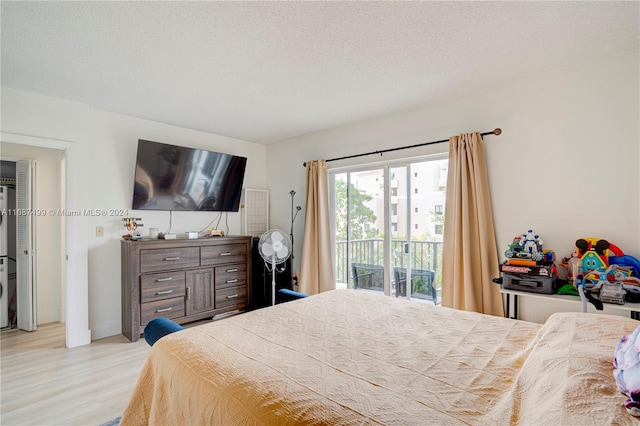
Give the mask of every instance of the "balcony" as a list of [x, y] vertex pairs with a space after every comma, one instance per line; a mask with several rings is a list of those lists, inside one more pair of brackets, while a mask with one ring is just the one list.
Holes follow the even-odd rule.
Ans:
[[[383, 249], [384, 239], [367, 239], [365, 240], [352, 240], [349, 245], [349, 252], [350, 260], [347, 259], [347, 241], [336, 241], [336, 288], [356, 288], [350, 268], [352, 264], [379, 265], [384, 265]], [[420, 241], [413, 241], [409, 244], [412, 255], [412, 262], [411, 269], [417, 271], [433, 271], [433, 285], [437, 293], [437, 299], [441, 300], [441, 276], [442, 242]], [[392, 240], [391, 244], [392, 258], [391, 270], [383, 274], [388, 274], [391, 285], [391, 295], [396, 296], [394, 269], [401, 268], [406, 268], [408, 256], [404, 248], [406, 240]], [[411, 297], [419, 299], [432, 299], [432, 292], [423, 285], [414, 283]], [[368, 290], [382, 291], [382, 287], [378, 284]]]

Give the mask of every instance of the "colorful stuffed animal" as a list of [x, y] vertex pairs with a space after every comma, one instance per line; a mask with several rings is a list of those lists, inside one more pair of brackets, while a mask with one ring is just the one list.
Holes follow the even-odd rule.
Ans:
[[613, 366], [614, 364], [614, 376], [619, 390], [630, 398], [623, 405], [632, 416], [640, 417], [640, 325], [633, 332], [621, 338], [617, 344], [614, 353]]

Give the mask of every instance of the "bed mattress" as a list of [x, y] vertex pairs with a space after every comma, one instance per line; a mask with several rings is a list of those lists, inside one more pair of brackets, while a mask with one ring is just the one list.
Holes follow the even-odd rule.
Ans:
[[120, 424], [125, 425], [161, 424], [168, 425], [260, 425], [314, 424], [347, 425], [378, 424], [393, 425], [462, 424], [638, 424], [621, 406], [627, 397], [618, 393], [612, 371], [613, 350], [619, 338], [633, 330], [639, 323], [627, 318], [589, 314], [554, 314], [544, 325], [434, 306], [352, 290], [337, 290], [190, 328], [164, 337], [153, 346]]

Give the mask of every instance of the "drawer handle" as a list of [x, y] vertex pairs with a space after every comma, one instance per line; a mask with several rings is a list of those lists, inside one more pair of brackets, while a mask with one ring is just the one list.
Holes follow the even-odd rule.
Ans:
[[229, 256], [233, 254], [230, 252], [226, 252], [224, 253], [220, 253], [220, 256]]
[[238, 272], [238, 269], [236, 268], [232, 269], [230, 269], [226, 270], [227, 273]]
[[160, 278], [155, 281], [157, 282], [162, 282], [171, 281], [172, 279], [172, 277], [168, 277], [164, 278]]
[[238, 296], [238, 294], [236, 294], [232, 295], [226, 296], [226, 299], [230, 299], [237, 298]]
[[173, 292], [173, 290], [166, 290], [164, 291], [159, 291], [155, 294], [160, 295], [169, 294]]
[[168, 308], [159, 309], [155, 312], [157, 313], [160, 313], [170, 311], [172, 310], [172, 307], [168, 307]]
[[227, 284], [232, 283], [234, 283], [238, 282], [238, 279], [230, 279], [232, 280], [227, 280], [226, 282]]
[[191, 298], [191, 289], [190, 287], [186, 287], [187, 297], [186, 295], [187, 300], [190, 300]]
[[180, 257], [168, 257], [163, 260], [167, 261], [171, 261], [180, 260]]

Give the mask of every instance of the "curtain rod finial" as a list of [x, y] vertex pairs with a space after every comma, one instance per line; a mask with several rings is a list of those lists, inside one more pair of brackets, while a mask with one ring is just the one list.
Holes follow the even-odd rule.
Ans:
[[500, 135], [502, 132], [503, 131], [499, 128], [495, 128], [497, 129], [494, 129], [493, 134], [496, 135]]

